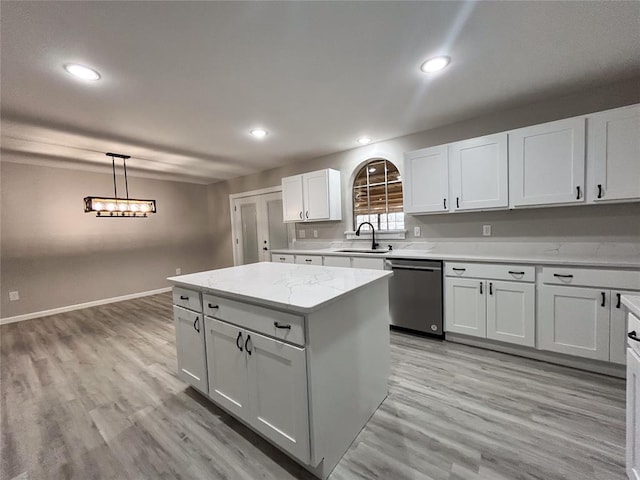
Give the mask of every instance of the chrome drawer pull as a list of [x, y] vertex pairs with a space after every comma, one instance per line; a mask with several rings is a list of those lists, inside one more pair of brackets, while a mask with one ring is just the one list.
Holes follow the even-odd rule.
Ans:
[[274, 326], [279, 329], [286, 329], [291, 330], [291, 325], [284, 325], [280, 324], [276, 321], [274, 321]]

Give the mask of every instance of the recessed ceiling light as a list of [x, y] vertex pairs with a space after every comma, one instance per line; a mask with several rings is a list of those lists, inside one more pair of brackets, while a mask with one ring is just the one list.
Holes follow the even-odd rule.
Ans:
[[261, 139], [265, 137], [268, 133], [266, 130], [259, 128], [255, 129], [250, 130], [250, 134], [256, 138]]
[[371, 138], [367, 137], [361, 137], [357, 139], [357, 142], [362, 145], [365, 145], [371, 142], [372, 141]]
[[65, 64], [64, 67], [65, 71], [75, 77], [83, 80], [87, 80], [94, 81], [100, 79], [101, 75], [97, 71], [85, 66], [78, 64]]
[[423, 72], [428, 73], [436, 72], [441, 70], [445, 68], [450, 62], [451, 58], [447, 56], [440, 56], [429, 59], [422, 64], [420, 68]]

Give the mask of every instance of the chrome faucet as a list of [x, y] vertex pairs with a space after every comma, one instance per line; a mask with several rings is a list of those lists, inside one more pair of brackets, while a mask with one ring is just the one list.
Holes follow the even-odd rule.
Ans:
[[371, 227], [372, 233], [372, 250], [375, 250], [379, 244], [375, 242], [375, 230], [374, 225], [369, 222], [362, 222], [358, 227], [355, 233], [356, 236], [360, 236], [360, 231], [362, 226], [366, 224], [367, 224]]

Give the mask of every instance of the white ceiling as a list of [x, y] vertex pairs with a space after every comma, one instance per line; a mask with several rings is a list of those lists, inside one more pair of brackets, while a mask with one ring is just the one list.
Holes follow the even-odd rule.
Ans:
[[[510, 107], [640, 74], [640, 2], [262, 2], [2, 2], [1, 59], [2, 154], [4, 160], [94, 169], [108, 166], [107, 150], [133, 155], [129, 168], [152, 175], [206, 183], [259, 171], [275, 166], [357, 147], [356, 138], [366, 134], [376, 142]], [[100, 82], [78, 82], [63, 71], [62, 65], [71, 61], [92, 66], [102, 74]], [[418, 68], [422, 61], [437, 54], [450, 54], [453, 63], [440, 74], [423, 75]], [[255, 141], [247, 131], [261, 125], [271, 133], [264, 141]]]

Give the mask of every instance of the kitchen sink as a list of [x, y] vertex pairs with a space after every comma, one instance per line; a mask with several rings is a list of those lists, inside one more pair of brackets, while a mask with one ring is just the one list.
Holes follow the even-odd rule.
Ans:
[[340, 250], [336, 250], [336, 252], [345, 253], [374, 253], [378, 254], [387, 253], [390, 251], [387, 249], [338, 249]]

